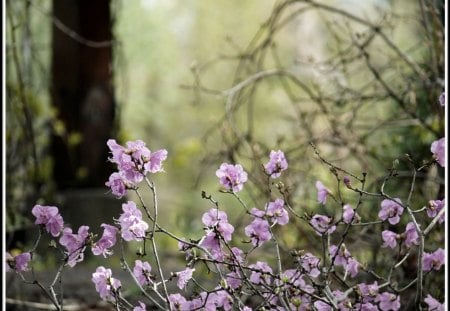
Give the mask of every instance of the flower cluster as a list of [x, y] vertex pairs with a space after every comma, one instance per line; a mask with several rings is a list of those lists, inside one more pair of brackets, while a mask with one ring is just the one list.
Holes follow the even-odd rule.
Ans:
[[126, 190], [131, 188], [143, 180], [147, 173], [163, 172], [162, 164], [167, 157], [167, 150], [163, 149], [152, 152], [147, 148], [145, 143], [140, 140], [127, 142], [125, 147], [118, 144], [115, 139], [109, 139], [107, 144], [113, 156], [109, 160], [117, 165], [118, 171], [114, 173], [110, 176], [109, 181], [104, 184], [109, 187], [110, 187], [113, 194], [120, 198], [126, 195]]
[[222, 250], [223, 246], [220, 241], [231, 241], [232, 237], [232, 233], [234, 232], [234, 227], [228, 223], [228, 218], [226, 213], [217, 209], [213, 208], [206, 213], [202, 215], [202, 221], [205, 226], [206, 234], [202, 239], [201, 246], [207, 248], [211, 253], [214, 259], [223, 259], [224, 254]]
[[[398, 310], [402, 307], [400, 293], [394, 283], [379, 285], [376, 280], [366, 284], [371, 275], [363, 262], [357, 259], [361, 254], [355, 251], [352, 255], [346, 245], [351, 239], [345, 240], [349, 230], [359, 228], [363, 219], [357, 212], [362, 214], [360, 201], [355, 209], [348, 203], [340, 202], [342, 195], [333, 194], [321, 181], [316, 182], [317, 200], [321, 209], [327, 208], [327, 197], [331, 196], [335, 202], [340, 204], [335, 216], [328, 208], [326, 214], [312, 213], [299, 217], [289, 203], [289, 197], [275, 198], [274, 192], [264, 206], [249, 209], [237, 193], [243, 190], [248, 177], [242, 166], [222, 163], [216, 173], [220, 184], [244, 206], [247, 213], [242, 219], [244, 235], [248, 238], [241, 248], [234, 244], [235, 228], [230, 222], [227, 214], [217, 203], [202, 215], [204, 234], [200, 239], [187, 241], [168, 231], [157, 222], [156, 212], [152, 215], [143, 203], [143, 211], [132, 201], [123, 202], [121, 213], [113, 224], [102, 223], [103, 234], [98, 239], [89, 231], [89, 226], [80, 226], [76, 232], [64, 223], [57, 207], [37, 205], [33, 207], [32, 213], [36, 218], [35, 223], [57, 240], [64, 253], [64, 264], [73, 267], [84, 260], [86, 249], [90, 248], [93, 254], [107, 258], [112, 255], [116, 240], [141, 243], [145, 250], [147, 240], [152, 242], [156, 268], [152, 270], [151, 264], [143, 259], [144, 254], [135, 261], [131, 269], [122, 257], [123, 266], [128, 270], [141, 291], [159, 308], [168, 308], [172, 310], [252, 310], [251, 305], [259, 309], [282, 310]], [[123, 197], [130, 188], [139, 194], [137, 184], [146, 178], [146, 174], [162, 171], [162, 162], [167, 158], [167, 150], [150, 152], [141, 140], [128, 142], [124, 148], [111, 139], [108, 144], [112, 154], [111, 161], [117, 165], [118, 171], [112, 174], [106, 184], [116, 196]], [[382, 248], [393, 248], [399, 246], [399, 253], [408, 255], [424, 246], [420, 238], [423, 233], [415, 218], [407, 222], [406, 218], [413, 214], [400, 199], [384, 195], [378, 213], [378, 220], [371, 223], [386, 227], [381, 233]], [[320, 238], [314, 238], [322, 242], [322, 254], [318, 255], [304, 250], [292, 251], [293, 262], [282, 262], [277, 234], [290, 222], [292, 215], [304, 220]], [[138, 300], [135, 307], [122, 296], [122, 282], [112, 276], [112, 270], [100, 265], [93, 274], [91, 279], [100, 298], [122, 307], [135, 311], [146, 311], [146, 303]], [[160, 264], [154, 235], [162, 233], [177, 240], [180, 251], [184, 252], [187, 263], [182, 270], [174, 270], [167, 279]], [[279, 178], [288, 165], [283, 152], [272, 150], [264, 167], [269, 187], [271, 178]], [[430, 273], [440, 270], [445, 263], [445, 249], [438, 248], [431, 252], [423, 252], [421, 267], [423, 272]], [[427, 206], [415, 212], [426, 214], [425, 219], [435, 224], [444, 222], [445, 197], [441, 200], [430, 200]], [[29, 264], [32, 258], [32, 252], [25, 252], [14, 256], [6, 254], [7, 269], [22, 273], [30, 269]], [[197, 278], [199, 262], [217, 276], [218, 282], [210, 286], [199, 285]], [[275, 265], [261, 257], [253, 258], [253, 254], [263, 245], [268, 248], [276, 245]], [[445, 306], [429, 294], [420, 301], [431, 310], [444, 310]], [[362, 191], [351, 185], [349, 177], [344, 176], [345, 188], [361, 195]], [[176, 282], [179, 293], [168, 292], [166, 282]], [[332, 275], [339, 281], [342, 287], [332, 288], [328, 278]], [[156, 196], [153, 184], [147, 180], [147, 184], [153, 192], [156, 203]], [[397, 227], [406, 223], [404, 232]], [[193, 293], [187, 299], [183, 293]], [[439, 161], [440, 157], [435, 156], [437, 162], [443, 166]]]
[[144, 239], [148, 228], [148, 224], [142, 220], [142, 213], [137, 207], [133, 201], [129, 201], [121, 205], [123, 212], [120, 216], [118, 220], [119, 224], [121, 228], [121, 234], [122, 238], [126, 241], [130, 241], [134, 240], [136, 241], [140, 241]]
[[53, 237], [57, 237], [63, 229], [64, 225], [63, 219], [59, 212], [58, 208], [54, 206], [47, 206], [35, 205], [32, 210], [32, 214], [36, 217], [35, 224], [44, 225], [46, 229]]

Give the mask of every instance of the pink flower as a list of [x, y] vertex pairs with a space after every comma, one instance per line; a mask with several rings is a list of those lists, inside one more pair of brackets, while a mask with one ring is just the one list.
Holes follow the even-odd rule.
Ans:
[[445, 137], [443, 137], [438, 140], [434, 141], [431, 145], [430, 149], [434, 156], [434, 157], [441, 167], [445, 167], [446, 158], [445, 153]]
[[224, 256], [224, 254], [221, 247], [219, 238], [214, 231], [209, 231], [204, 237], [201, 241], [200, 244], [203, 248], [204, 247], [210, 251], [213, 259], [218, 260], [222, 260]]
[[349, 204], [347, 204], [343, 206], [343, 219], [344, 223], [348, 224], [352, 222], [355, 223], [359, 222], [360, 221], [360, 217], [355, 211]]
[[234, 192], [238, 192], [242, 190], [244, 184], [247, 180], [247, 173], [243, 169], [241, 165], [234, 165], [223, 163], [220, 167], [216, 172], [216, 176], [218, 177], [220, 182], [225, 188]]
[[427, 303], [429, 311], [444, 311], [445, 309], [445, 305], [442, 303], [441, 303], [434, 298], [429, 294], [428, 294], [426, 298], [424, 300], [425, 303]]
[[406, 229], [404, 233], [405, 239], [405, 245], [408, 247], [410, 247], [414, 245], [419, 245], [419, 237], [415, 226], [413, 222], [409, 222], [406, 227]]
[[131, 186], [130, 183], [122, 174], [115, 172], [110, 175], [109, 180], [109, 181], [104, 184], [109, 187], [110, 187], [113, 194], [119, 198], [121, 198], [126, 195], [127, 191], [127, 189]]
[[276, 178], [280, 176], [282, 171], [286, 170], [288, 166], [284, 153], [281, 150], [275, 151], [272, 150], [270, 153], [270, 159], [268, 163], [264, 165], [265, 170], [268, 175], [272, 178]]
[[[426, 212], [427, 210], [427, 214], [430, 218], [434, 218], [444, 207], [445, 209], [445, 198], [441, 200], [430, 200], [427, 207]], [[438, 222], [441, 223], [445, 221], [445, 213], [440, 217]]]
[[331, 305], [319, 300], [318, 300], [314, 302], [314, 306], [317, 311], [332, 311], [333, 309], [333, 307]]
[[104, 231], [102, 236], [99, 241], [98, 240], [92, 248], [92, 251], [94, 255], [98, 255], [102, 254], [105, 258], [113, 253], [110, 249], [111, 248], [116, 244], [116, 235], [118, 231], [119, 230], [115, 227], [107, 224], [102, 224], [101, 227], [103, 227]]
[[141, 286], [145, 286], [151, 284], [152, 282], [151, 267], [149, 263], [147, 262], [143, 262], [140, 260], [135, 260], [135, 265], [133, 269], [133, 273], [136, 278]]
[[287, 224], [289, 221], [289, 216], [287, 212], [284, 208], [284, 200], [280, 199], [277, 199], [273, 202], [269, 202], [267, 206], [266, 207], [266, 215], [270, 217], [274, 223], [279, 223], [277, 224], [283, 225]]
[[232, 238], [232, 234], [234, 231], [234, 227], [230, 224], [228, 222], [227, 214], [223, 211], [219, 211], [218, 209], [212, 208], [206, 213], [202, 217], [202, 221], [204, 225], [210, 228], [213, 228], [218, 231], [225, 241], [230, 241]]
[[183, 289], [187, 286], [186, 285], [188, 282], [192, 277], [193, 273], [195, 270], [196, 269], [187, 268], [184, 270], [176, 273], [176, 274], [178, 278], [177, 284], [178, 288]]
[[351, 189], [352, 188], [351, 183], [350, 177], [348, 176], [344, 176], [343, 179], [343, 181], [347, 188]]
[[381, 203], [381, 210], [380, 210], [378, 215], [380, 219], [384, 221], [388, 219], [389, 223], [393, 225], [399, 223], [400, 219], [401, 214], [402, 215], [404, 208], [400, 205], [402, 201], [398, 198], [394, 198], [393, 200], [388, 199], [384, 199]]
[[242, 282], [242, 280], [241, 282], [242, 276], [236, 272], [231, 272], [226, 275], [226, 279], [228, 286], [229, 286], [233, 289], [236, 289], [240, 287]]
[[442, 92], [439, 97], [439, 102], [441, 106], [445, 106], [445, 92]]
[[[112, 154], [111, 162], [117, 164], [120, 173], [125, 179], [133, 184], [142, 181], [144, 176], [149, 172], [154, 173], [163, 171], [162, 167], [162, 163], [167, 157], [167, 150], [163, 149], [157, 151], [153, 153], [147, 148], [144, 142], [140, 140], [132, 141], [128, 141], [126, 144], [126, 148], [120, 145], [113, 139], [109, 139], [107, 144]], [[113, 180], [117, 182], [117, 178]]]
[[67, 260], [67, 264], [71, 267], [75, 267], [76, 263], [84, 260], [84, 251], [86, 247], [87, 237], [88, 239], [89, 233], [88, 234], [89, 226], [81, 226], [78, 231], [78, 235], [73, 233], [71, 228], [65, 228], [61, 237], [59, 241], [60, 244], [66, 247], [67, 251], [66, 250]]
[[364, 303], [370, 302], [374, 302], [375, 299], [378, 295], [378, 291], [379, 289], [377, 281], [373, 282], [375, 283], [370, 284], [362, 283], [358, 284], [358, 287], [360, 291]]
[[35, 205], [32, 210], [32, 213], [36, 218], [35, 224], [40, 224], [45, 225], [46, 229], [51, 235], [55, 237], [59, 236], [63, 229], [64, 225], [63, 219], [59, 212], [58, 208], [54, 206], [47, 206]]
[[177, 293], [178, 294], [170, 294], [168, 298], [170, 306], [170, 310], [189, 310], [185, 307], [188, 302], [184, 297]]
[[360, 303], [356, 303], [354, 306], [355, 310], [368, 311], [379, 311], [379, 308], [375, 305], [369, 302], [361, 304]]
[[11, 270], [12, 269], [16, 271], [17, 272], [23, 272], [28, 270], [28, 263], [30, 262], [31, 258], [31, 254], [28, 252], [24, 252], [14, 257], [9, 254], [11, 253], [6, 253], [6, 261], [7, 265], [6, 266], [6, 270], [7, 272]]
[[134, 306], [133, 311], [146, 311], [146, 307], [145, 304], [140, 301], [138, 301], [139, 304], [140, 305], [135, 307]]
[[338, 251], [337, 246], [333, 245], [331, 245], [329, 249], [331, 258], [334, 258], [334, 263], [339, 266], [342, 266], [347, 274], [348, 272], [353, 279], [358, 273], [358, 271], [360, 264], [360, 263], [352, 257], [350, 253], [346, 247], [345, 244], [341, 244], [341, 246], [339, 250]]
[[224, 255], [220, 243], [220, 237], [226, 241], [230, 241], [232, 238], [232, 234], [234, 231], [234, 227], [230, 224], [228, 222], [227, 214], [224, 212], [214, 208], [211, 208], [208, 212], [204, 213], [202, 217], [202, 221], [206, 227], [207, 231], [206, 236], [202, 240], [200, 244], [209, 250], [214, 259], [222, 259]]
[[318, 192], [317, 194], [318, 202], [324, 205], [326, 204], [327, 196], [330, 192], [320, 181], [316, 181], [316, 187]]
[[249, 225], [245, 227], [245, 234], [249, 237], [250, 237], [253, 245], [255, 246], [259, 246], [265, 242], [271, 239], [270, 226], [267, 220], [259, 218], [255, 218]]
[[315, 278], [319, 276], [320, 274], [319, 265], [321, 260], [310, 253], [306, 253], [300, 257], [300, 264], [304, 271], [306, 273], [311, 277]]
[[382, 238], [384, 243], [383, 243], [382, 247], [386, 247], [395, 248], [397, 244], [397, 239], [399, 239], [399, 238], [398, 234], [388, 230], [384, 230], [382, 233]]
[[227, 311], [232, 309], [233, 305], [233, 298], [224, 290], [218, 290], [218, 291], [210, 293], [209, 295], [203, 292], [201, 294], [202, 300], [205, 301], [204, 304], [204, 309], [201, 310], [209, 311], [222, 310]]
[[401, 306], [400, 301], [400, 296], [395, 296], [397, 295], [388, 292], [384, 292], [377, 296], [375, 300], [375, 301], [379, 303], [379, 308], [383, 311], [388, 311], [390, 310], [395, 311], [399, 310]]
[[151, 153], [149, 161], [144, 165], [147, 171], [152, 172], [150, 173], [162, 172], [164, 171], [162, 167], [162, 163], [167, 157], [168, 152], [164, 149], [162, 149]]
[[117, 297], [117, 293], [121, 286], [121, 282], [118, 280], [112, 277], [111, 269], [107, 269], [102, 266], [96, 268], [96, 272], [92, 274], [92, 281], [95, 285], [97, 291], [102, 299], [109, 299]]
[[356, 277], [356, 276], [358, 273], [359, 268], [360, 264], [358, 261], [353, 258], [349, 258], [347, 262], [347, 265], [344, 267], [346, 272], [348, 272], [352, 278]]
[[271, 276], [269, 275], [273, 273], [273, 272], [270, 266], [265, 262], [257, 261], [257, 263], [255, 264], [250, 265], [249, 267], [252, 271], [251, 275], [250, 276], [250, 281], [255, 284], [270, 284], [271, 280]]
[[121, 228], [121, 232], [122, 238], [126, 241], [132, 241], [130, 240], [141, 241], [145, 237], [148, 226], [146, 222], [142, 220], [142, 215], [141, 211], [137, 208], [135, 203], [132, 201], [128, 201], [127, 203], [123, 203], [122, 206], [123, 213], [119, 216], [119, 223]]
[[331, 218], [327, 216], [316, 214], [311, 218], [310, 223], [315, 230], [318, 235], [329, 234], [330, 234], [335, 231], [336, 227], [336, 226], [332, 224], [332, 218]]
[[436, 270], [436, 271], [440, 270], [441, 266], [445, 264], [445, 253], [444, 249], [440, 248], [435, 251], [435, 252], [431, 253], [427, 253], [425, 252], [422, 259], [423, 271], [428, 272], [426, 271]]

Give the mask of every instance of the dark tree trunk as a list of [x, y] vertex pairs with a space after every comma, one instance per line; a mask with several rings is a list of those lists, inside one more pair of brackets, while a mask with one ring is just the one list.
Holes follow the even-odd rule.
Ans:
[[[54, 162], [54, 179], [59, 189], [92, 187], [103, 186], [111, 171], [111, 167], [107, 165], [108, 150], [106, 146], [107, 139], [112, 137], [114, 130], [115, 106], [112, 77], [112, 48], [111, 44], [99, 46], [93, 42], [112, 42], [112, 24], [110, 10], [110, 0], [53, 0], [53, 13], [56, 19], [53, 28], [51, 70], [52, 74], [51, 89], [52, 102], [56, 112], [57, 119], [54, 123], [54, 129], [52, 137], [52, 151]], [[57, 27], [58, 20], [69, 29], [62, 27]]]

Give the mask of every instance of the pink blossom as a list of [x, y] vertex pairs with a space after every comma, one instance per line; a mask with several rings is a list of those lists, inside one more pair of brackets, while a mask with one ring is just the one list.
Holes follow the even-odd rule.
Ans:
[[332, 224], [332, 218], [328, 217], [328, 216], [316, 214], [311, 218], [310, 223], [315, 230], [318, 235], [329, 234], [330, 234], [335, 231], [336, 227], [336, 226]]
[[223, 211], [219, 211], [218, 209], [212, 208], [208, 212], [203, 214], [202, 219], [203, 224], [208, 227], [213, 228], [218, 231], [225, 241], [230, 241], [232, 238], [232, 234], [234, 231], [234, 227], [230, 224], [228, 222], [227, 214]]
[[439, 97], [439, 102], [441, 106], [445, 106], [445, 92], [442, 92]]
[[351, 183], [350, 177], [346, 175], [346, 176], [343, 177], [343, 181], [347, 188], [351, 189], [352, 188]]
[[92, 275], [92, 281], [95, 285], [97, 291], [102, 299], [111, 299], [117, 297], [117, 292], [121, 286], [121, 282], [118, 280], [112, 277], [112, 273], [111, 269], [107, 269], [100, 265]]
[[121, 198], [126, 195], [127, 191], [127, 190], [131, 185], [129, 181], [121, 174], [117, 172], [115, 172], [110, 175], [109, 179], [110, 180], [104, 184], [109, 187], [110, 187], [113, 194], [119, 198]]
[[377, 281], [373, 282], [375, 283], [370, 284], [362, 283], [358, 284], [358, 287], [364, 302], [373, 302], [378, 295], [378, 291], [379, 289]]
[[341, 246], [339, 250], [338, 251], [337, 246], [333, 245], [331, 245], [329, 249], [331, 258], [334, 258], [334, 263], [339, 266], [343, 267], [346, 273], [349, 273], [352, 278], [354, 278], [358, 273], [359, 268], [360, 264], [357, 260], [353, 258], [348, 250], [345, 245], [346, 244], [341, 244]]
[[86, 247], [87, 237], [88, 239], [89, 233], [88, 234], [89, 226], [80, 226], [77, 234], [72, 233], [72, 228], [65, 228], [59, 242], [61, 245], [65, 246], [67, 250], [66, 253], [68, 257], [67, 260], [67, 264], [71, 267], [75, 267], [76, 263], [84, 260], [84, 251]]
[[279, 223], [277, 224], [283, 225], [287, 224], [289, 221], [289, 216], [285, 208], [284, 207], [284, 200], [280, 199], [277, 199], [273, 202], [269, 202], [266, 208], [266, 215], [270, 217], [274, 223]]
[[217, 260], [221, 260], [224, 258], [224, 254], [221, 247], [219, 238], [214, 231], [209, 231], [204, 237], [201, 241], [200, 244], [203, 248], [204, 247], [210, 251], [213, 259]]
[[164, 149], [162, 149], [151, 153], [149, 161], [144, 165], [147, 171], [152, 172], [150, 173], [162, 172], [164, 171], [162, 165], [162, 161], [166, 160], [168, 152]]
[[391, 311], [389, 310], [395, 311], [399, 310], [401, 306], [400, 301], [400, 296], [395, 296], [397, 295], [388, 292], [384, 292], [382, 293], [376, 297], [375, 301], [379, 303], [379, 308], [383, 311]]
[[170, 310], [189, 310], [185, 307], [188, 302], [183, 296], [177, 293], [175, 294], [170, 294], [168, 298], [170, 306]]
[[31, 255], [29, 252], [25, 252], [15, 256], [15, 270], [18, 272], [28, 271], [28, 264], [29, 263], [31, 259]]
[[360, 217], [355, 211], [349, 204], [347, 204], [343, 206], [343, 219], [344, 223], [348, 224], [352, 222], [355, 223], [359, 222], [360, 218]]
[[253, 264], [248, 267], [252, 270], [252, 272], [250, 276], [250, 281], [255, 284], [270, 284], [271, 280], [271, 276], [269, 275], [273, 273], [273, 272], [271, 268], [266, 262], [258, 261], [257, 260], [256, 264]]
[[187, 268], [184, 270], [176, 273], [176, 274], [178, 278], [177, 284], [178, 288], [183, 289], [187, 286], [186, 285], [188, 282], [192, 277], [193, 273], [195, 270], [196, 269]]
[[244, 252], [240, 249], [237, 247], [232, 247], [231, 250], [232, 255], [230, 254], [231, 258], [232, 256], [231, 261], [237, 264], [242, 264], [244, 261]]
[[366, 303], [359, 304], [361, 303], [356, 303], [354, 306], [354, 310], [367, 311], [379, 311], [379, 308], [375, 305], [369, 302], [366, 302]]
[[429, 294], [428, 294], [426, 298], [424, 300], [425, 303], [427, 303], [429, 311], [444, 311], [445, 309], [445, 305], [434, 298]]
[[133, 308], [133, 311], [146, 311], [146, 307], [145, 304], [140, 301], [138, 301], [139, 305]]
[[247, 173], [243, 169], [243, 168], [240, 164], [235, 165], [223, 163], [220, 167], [216, 172], [216, 176], [218, 177], [220, 182], [226, 189], [234, 192], [238, 192], [242, 190], [244, 184], [247, 180]]
[[439, 164], [441, 167], [445, 167], [446, 158], [445, 153], [445, 137], [443, 137], [438, 140], [434, 141], [431, 145], [430, 149], [434, 156], [436, 160]]
[[236, 289], [240, 287], [242, 282], [242, 280], [241, 282], [242, 276], [236, 272], [231, 272], [226, 275], [226, 279], [228, 286], [229, 286], [233, 289]]
[[395, 248], [397, 244], [397, 239], [399, 239], [399, 235], [393, 232], [388, 230], [384, 230], [382, 233], [382, 238], [384, 243], [383, 243], [382, 247], [386, 247]]
[[132, 241], [130, 240], [141, 241], [145, 237], [148, 226], [146, 222], [142, 220], [142, 215], [141, 211], [137, 208], [135, 203], [132, 201], [128, 201], [127, 203], [123, 203], [122, 206], [123, 213], [120, 216], [118, 220], [121, 228], [121, 234], [122, 238], [126, 241]]
[[116, 237], [118, 230], [116, 227], [106, 224], [102, 224], [101, 227], [103, 227], [104, 231], [102, 236], [99, 241], [96, 242], [92, 248], [92, 251], [94, 255], [98, 255], [102, 254], [105, 258], [113, 253], [111, 249], [116, 243]]
[[378, 216], [382, 221], [388, 220], [390, 224], [394, 225], [395, 224], [399, 223], [400, 219], [401, 214], [402, 215], [404, 208], [400, 205], [402, 201], [398, 198], [394, 198], [393, 200], [388, 199], [384, 199], [381, 203], [381, 209], [379, 212]]
[[135, 265], [133, 269], [133, 273], [136, 278], [141, 286], [145, 286], [151, 284], [152, 282], [151, 267], [149, 263], [147, 262], [143, 262], [140, 260], [135, 260]]
[[409, 222], [406, 227], [406, 229], [404, 233], [405, 239], [405, 244], [407, 247], [411, 247], [414, 245], [419, 245], [419, 236], [417, 232], [416, 228], [413, 222]]
[[[445, 208], [445, 198], [441, 200], [430, 200], [426, 209], [428, 217], [433, 218], [444, 208]], [[438, 222], [441, 223], [445, 221], [445, 213], [441, 215]]]
[[349, 258], [347, 262], [347, 265], [344, 267], [346, 272], [348, 272], [352, 278], [356, 277], [356, 274], [357, 276], [360, 265], [360, 263], [356, 260], [353, 258]]
[[445, 264], [445, 250], [441, 248], [438, 248], [435, 252], [431, 253], [429, 253], [425, 252], [422, 259], [423, 271], [428, 272], [426, 271], [436, 270], [436, 271], [440, 270], [441, 266]]
[[205, 305], [205, 311], [225, 310], [226, 311], [231, 310], [233, 306], [233, 298], [224, 290], [221, 290], [211, 293], [207, 296], [204, 293], [203, 300], [206, 300]]
[[333, 309], [333, 307], [329, 304], [319, 300], [318, 300], [314, 302], [314, 306], [317, 311], [332, 311]]
[[27, 252], [22, 253], [14, 257], [9, 253], [7, 252], [5, 257], [6, 259], [6, 272], [11, 271], [11, 269], [17, 272], [23, 272], [28, 270], [28, 263], [30, 262], [31, 258], [31, 253]]
[[46, 229], [51, 235], [55, 237], [59, 236], [63, 229], [64, 225], [63, 219], [59, 212], [58, 208], [54, 206], [47, 206], [35, 205], [32, 210], [32, 213], [36, 218], [35, 224], [40, 224], [45, 225]]
[[304, 272], [308, 274], [311, 277], [315, 278], [319, 276], [320, 274], [319, 265], [321, 260], [310, 253], [306, 253], [300, 257], [300, 264], [304, 270]]
[[322, 183], [321, 181], [316, 181], [316, 187], [318, 192], [317, 195], [318, 202], [324, 205], [325, 205], [327, 200], [327, 196], [330, 192]]
[[120, 174], [127, 180], [133, 184], [137, 183], [143, 180], [143, 177], [149, 172], [154, 173], [163, 171], [162, 167], [162, 163], [167, 157], [167, 150], [163, 149], [157, 151], [153, 153], [148, 149], [143, 141], [139, 140], [133, 141], [129, 141], [126, 143], [126, 147], [121, 146], [113, 139], [109, 139], [107, 144], [112, 154], [111, 162], [117, 164]]
[[276, 178], [280, 176], [282, 171], [286, 170], [288, 166], [288, 164], [284, 154], [281, 150], [276, 151], [272, 150], [270, 153], [270, 159], [268, 163], [264, 165], [265, 170], [268, 175], [272, 178]]
[[250, 237], [253, 245], [256, 246], [260, 246], [266, 241], [270, 240], [272, 236], [271, 237], [270, 229], [269, 231], [270, 226], [267, 220], [259, 218], [255, 218], [249, 225], [245, 227], [245, 234], [249, 237]]

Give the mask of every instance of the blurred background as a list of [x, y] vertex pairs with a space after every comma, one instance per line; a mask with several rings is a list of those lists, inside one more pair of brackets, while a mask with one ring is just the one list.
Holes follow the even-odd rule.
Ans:
[[[10, 1], [6, 3], [5, 74], [6, 99], [5, 104], [6, 188], [4, 212], [7, 249], [25, 250], [35, 232], [31, 210], [35, 204], [59, 206], [65, 221], [76, 229], [82, 224], [88, 224], [93, 232], [100, 233], [100, 224], [119, 217], [122, 200], [113, 197], [104, 184], [115, 168], [108, 162], [107, 139], [114, 138], [120, 143], [141, 138], [152, 151], [166, 147], [169, 153], [164, 173], [152, 176], [158, 190], [161, 224], [180, 236], [199, 238], [203, 234], [201, 215], [213, 206], [201, 197], [202, 190], [219, 201], [240, 234], [249, 221], [236, 200], [221, 192], [215, 173], [222, 162], [241, 163], [249, 173], [249, 182], [241, 196], [249, 206], [263, 208], [269, 199], [280, 197], [261, 170], [271, 150], [284, 150], [290, 167], [279, 180], [283, 182], [286, 200], [299, 215], [318, 213], [340, 217], [340, 203], [358, 204], [356, 194], [341, 189], [342, 171], [335, 173], [316, 155], [312, 142], [323, 159], [358, 176], [367, 173], [366, 189], [377, 192], [389, 169], [395, 168], [396, 175], [385, 187], [394, 197], [407, 198], [412, 174], [411, 163], [417, 167], [431, 158], [430, 143], [444, 135], [444, 108], [439, 105], [438, 97], [444, 90], [444, 1], [376, 0], [285, 1], [273, 0], [162, 1], [152, 0], [58, 0]], [[413, 202], [416, 210], [431, 200], [444, 197], [443, 168], [433, 166], [417, 176]], [[279, 232], [284, 249], [320, 248], [305, 220], [295, 219], [290, 229]], [[381, 239], [370, 236], [371, 227], [359, 235], [368, 234], [367, 240], [356, 241], [354, 252], [375, 267], [383, 266], [385, 258], [378, 255]], [[320, 180], [340, 198], [323, 207], [317, 203], [315, 180]], [[358, 213], [366, 220], [376, 219], [379, 200], [367, 198]], [[176, 242], [160, 237], [166, 257], [178, 258]], [[443, 229], [432, 238], [436, 246], [444, 240]], [[150, 193], [142, 187], [145, 199], [151, 201]], [[132, 193], [127, 199], [138, 199]]]

